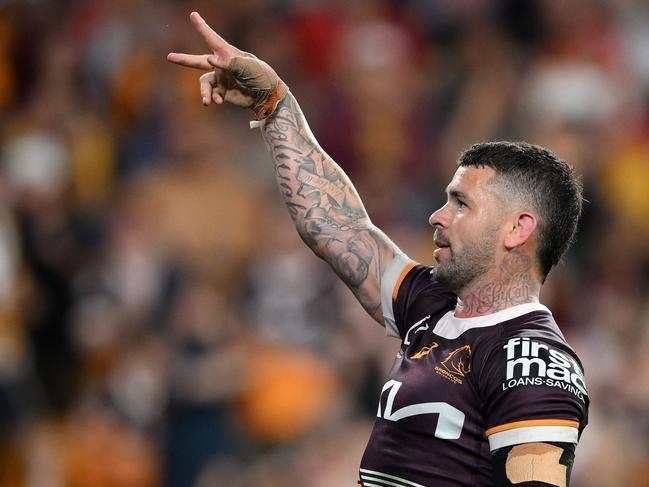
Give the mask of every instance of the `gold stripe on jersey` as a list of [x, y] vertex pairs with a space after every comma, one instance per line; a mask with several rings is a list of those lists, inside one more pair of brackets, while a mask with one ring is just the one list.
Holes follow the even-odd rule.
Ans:
[[579, 427], [579, 422], [572, 420], [550, 419], [543, 420], [531, 420], [519, 421], [505, 424], [491, 428], [485, 431], [486, 437], [496, 433], [518, 428], [540, 426], [565, 426], [577, 428]]
[[410, 262], [402, 271], [397, 280], [395, 284], [394, 289], [392, 295], [392, 300], [396, 300], [398, 293], [400, 287], [403, 281], [410, 270], [418, 264], [415, 262]]

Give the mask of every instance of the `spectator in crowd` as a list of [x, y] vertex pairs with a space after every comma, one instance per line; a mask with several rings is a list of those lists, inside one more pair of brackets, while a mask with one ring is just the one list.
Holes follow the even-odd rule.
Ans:
[[[10, 486], [119, 485], [138, 487], [229, 484], [262, 487], [280, 485], [338, 486], [353, 483], [384, 376], [398, 346], [383, 339], [346, 293], [287, 230], [264, 145], [248, 129], [247, 114], [199, 112], [194, 75], [170, 69], [162, 59], [168, 50], [200, 51], [200, 41], [183, 21], [190, 6], [176, 1], [45, 0], [38, 2], [0, 2], [0, 424], [0, 484]], [[190, 7], [204, 12], [227, 39], [273, 64], [297, 94], [319, 140], [351, 174], [371, 214], [420, 263], [432, 262], [432, 235], [419, 225], [442, 192], [421, 189], [446, 179], [457, 150], [477, 140], [525, 139], [548, 147], [583, 173], [588, 202], [576, 246], [549, 279], [541, 299], [551, 308], [583, 362], [591, 399], [589, 426], [577, 451], [573, 486], [645, 486], [649, 468], [649, 224], [649, 8], [644, 1], [465, 0], [452, 2], [365, 0], [358, 2], [226, 1], [196, 0]], [[295, 287], [294, 270], [304, 265], [320, 285], [317, 297], [304, 291], [284, 315], [275, 306], [276, 295]], [[389, 87], [396, 82], [409, 86], [408, 97], [389, 104]], [[296, 387], [316, 376], [320, 387], [296, 401]], [[254, 397], [262, 380], [271, 380], [283, 394]], [[251, 354], [261, 359], [254, 368], [239, 366]], [[244, 180], [256, 189], [241, 192], [232, 180]], [[281, 408], [297, 417], [293, 430]], [[351, 72], [369, 81], [349, 83]], [[274, 414], [283, 421], [276, 429], [269, 423]], [[184, 448], [196, 439], [191, 460]]]

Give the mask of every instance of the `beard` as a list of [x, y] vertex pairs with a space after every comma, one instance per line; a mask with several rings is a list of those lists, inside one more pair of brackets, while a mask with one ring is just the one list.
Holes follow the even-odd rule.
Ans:
[[495, 263], [496, 245], [496, 232], [486, 231], [483, 238], [470, 241], [466, 243], [462, 250], [454, 251], [449, 247], [449, 258], [444, 262], [440, 262], [430, 271], [431, 279], [445, 285], [452, 291], [457, 294], [469, 285], [492, 269]]

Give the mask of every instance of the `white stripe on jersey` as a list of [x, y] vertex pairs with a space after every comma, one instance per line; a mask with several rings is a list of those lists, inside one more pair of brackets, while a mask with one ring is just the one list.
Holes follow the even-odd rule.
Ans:
[[439, 319], [433, 330], [433, 333], [444, 338], [452, 340], [457, 338], [469, 329], [493, 326], [534, 311], [544, 311], [550, 313], [550, 309], [539, 303], [523, 303], [525, 304], [516, 305], [491, 314], [467, 318], [455, 318], [453, 310], [449, 311]]
[[570, 426], [532, 426], [528, 427], [516, 428], [492, 434], [488, 438], [491, 451], [504, 447], [525, 443], [538, 442], [563, 442], [576, 444], [578, 441], [578, 429]]
[[[382, 484], [374, 484], [363, 482], [364, 486], [373, 487], [376, 485], [379, 487], [389, 486], [404, 487], [410, 486], [417, 487], [426, 487], [422, 485], [396, 476], [366, 469], [360, 468], [361, 478], [363, 481], [368, 480], [379, 482]], [[393, 480], [392, 481], [377, 477], [383, 477]], [[372, 475], [379, 476], [374, 478]], [[370, 475], [363, 475], [365, 474], [372, 474]]]
[[[363, 483], [364, 487], [384, 487], [389, 486], [404, 487], [404, 484], [398, 484], [386, 481], [384, 482], [386, 483], [379, 484], [369, 483], [364, 481]], [[372, 480], [379, 480], [380, 482], [380, 479], [374, 479], [366, 476], [365, 480], [369, 479]]]
[[381, 277], [380, 288], [382, 312], [387, 335], [396, 338], [400, 338], [399, 332], [395, 322], [392, 299], [393, 291], [402, 272], [407, 266], [413, 263], [405, 254], [400, 253], [396, 255]]

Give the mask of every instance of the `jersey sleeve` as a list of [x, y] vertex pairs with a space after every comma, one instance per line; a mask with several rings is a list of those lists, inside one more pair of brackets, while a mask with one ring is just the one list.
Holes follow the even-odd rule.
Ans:
[[411, 260], [403, 254], [398, 254], [385, 271], [381, 280], [381, 305], [387, 335], [402, 339], [405, 335], [405, 325], [453, 306], [456, 301], [456, 296], [445, 287], [431, 279], [430, 272], [431, 268], [417, 263]]
[[517, 444], [535, 442], [555, 442], [576, 443], [587, 422], [588, 405], [589, 401], [581, 365], [572, 350], [562, 344], [542, 338], [515, 336], [502, 341], [490, 351], [480, 368], [479, 385], [485, 420], [485, 433], [488, 439], [491, 451]]

